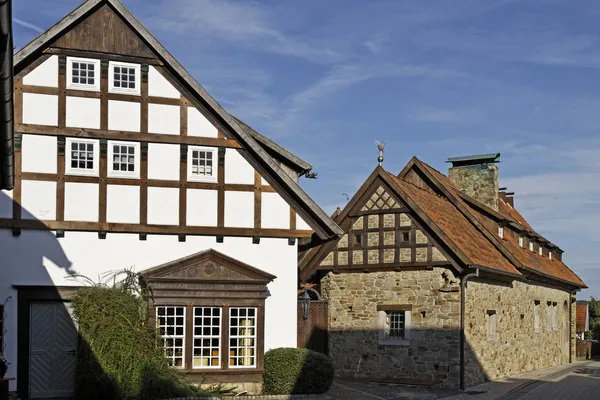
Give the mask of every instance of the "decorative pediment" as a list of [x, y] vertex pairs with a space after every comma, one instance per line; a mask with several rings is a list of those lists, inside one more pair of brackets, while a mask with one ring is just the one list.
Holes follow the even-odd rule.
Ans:
[[224, 281], [258, 283], [267, 283], [275, 279], [275, 276], [211, 249], [191, 255], [149, 269], [142, 272], [143, 278], [147, 281], [174, 280], [182, 280], [191, 282], [212, 281]]

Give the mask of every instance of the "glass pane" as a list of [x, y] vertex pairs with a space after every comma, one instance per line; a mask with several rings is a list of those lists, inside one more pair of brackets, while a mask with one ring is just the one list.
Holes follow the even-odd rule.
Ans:
[[72, 79], [72, 83], [79, 83], [79, 78], [75, 76], [73, 76]]

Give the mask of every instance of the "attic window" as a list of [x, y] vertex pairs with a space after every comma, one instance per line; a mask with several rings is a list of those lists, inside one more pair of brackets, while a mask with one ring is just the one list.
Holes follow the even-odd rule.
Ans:
[[99, 82], [99, 67], [100, 63], [99, 60], [68, 57], [67, 60], [67, 78], [66, 87], [69, 89], [99, 91], [100, 87]]
[[520, 247], [524, 247], [524, 238], [521, 236], [520, 235], [518, 242]]
[[360, 246], [362, 243], [362, 235], [360, 234], [355, 234], [354, 237], [354, 245], [356, 245]]
[[188, 169], [188, 180], [195, 181], [204, 181], [217, 182], [217, 165], [216, 148], [190, 146], [188, 153], [189, 154]]
[[543, 248], [541, 245], [538, 249], [538, 251], [539, 255], [543, 255]]
[[123, 142], [111, 141], [108, 145], [109, 155], [108, 153], [109, 162], [108, 177], [122, 177], [139, 178], [139, 164], [140, 166], [139, 151], [140, 146], [139, 142]]
[[97, 176], [99, 171], [98, 142], [97, 140], [87, 139], [77, 139], [67, 138], [66, 143], [66, 173], [70, 175], [88, 175]]
[[116, 62], [109, 62], [109, 92], [114, 93], [123, 93], [136, 95], [140, 94], [140, 64], [135, 64]]
[[529, 250], [532, 252], [534, 252], [534, 244], [531, 240], [529, 243]]
[[400, 239], [401, 243], [409, 243], [410, 241], [410, 232], [401, 232], [401, 236]]
[[504, 238], [504, 228], [502, 226], [498, 226], [498, 235], [500, 238]]
[[549, 251], [548, 256], [551, 261], [552, 259], [552, 251]]

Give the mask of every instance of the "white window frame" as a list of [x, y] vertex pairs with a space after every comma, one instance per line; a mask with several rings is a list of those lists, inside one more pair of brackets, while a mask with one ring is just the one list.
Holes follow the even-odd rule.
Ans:
[[[141, 88], [140, 84], [141, 80], [141, 65], [137, 64], [121, 62], [117, 62], [109, 61], [109, 87], [108, 89], [109, 93], [115, 93], [135, 95], [141, 95]], [[114, 87], [114, 67], [134, 68], [135, 72], [135, 88], [133, 89], [128, 88]]]
[[529, 243], [529, 250], [532, 252], [534, 252], [534, 244], [531, 240]]
[[500, 226], [498, 226], [498, 234], [500, 238], [504, 239], [504, 227]]
[[[193, 319], [192, 324], [192, 369], [221, 369], [222, 367], [221, 361], [223, 345], [223, 316], [224, 310], [222, 307], [212, 306], [194, 306], [192, 312]], [[218, 355], [217, 359], [218, 363], [217, 365], [195, 366], [195, 359], [202, 359], [203, 357], [197, 357], [193, 354], [198, 347], [202, 352], [204, 345], [198, 346], [195, 345], [195, 339], [203, 340], [207, 339], [209, 340], [218, 339]], [[212, 309], [219, 309], [219, 321], [218, 325], [219, 330], [218, 335], [213, 335], [212, 332], [208, 335], [203, 334], [197, 335], [195, 330], [197, 327], [201, 328], [207, 328], [211, 329], [218, 326], [217, 325], [212, 325], [212, 318], [218, 318], [212, 315]], [[199, 317], [195, 314], [197, 309], [211, 309], [211, 316], [209, 317], [205, 316]], [[211, 325], [203, 325], [205, 324], [197, 325], [196, 322], [196, 318], [211, 318]], [[207, 347], [211, 350], [215, 347], [211, 346]], [[209, 362], [213, 355], [209, 356]]]
[[554, 252], [550, 251], [549, 250], [548, 256], [551, 261], [552, 259], [552, 253]]
[[[411, 310], [379, 310], [378, 313], [378, 320], [379, 342], [380, 345], [396, 346], [403, 345], [410, 345], [411, 329]], [[404, 312], [404, 339], [391, 339], [386, 336], [386, 326], [387, 314], [393, 312]]]
[[[93, 176], [99, 176], [99, 140], [95, 139], [73, 138], [66, 138], [65, 149], [65, 174], [70, 175]], [[94, 154], [93, 165], [93, 170], [75, 168], [71, 167], [72, 156], [71, 151], [71, 146], [73, 142], [78, 143], [84, 143], [88, 144], [90, 143], [94, 145], [93, 150]]]
[[[161, 305], [155, 307], [156, 317], [156, 328], [159, 329], [161, 325], [159, 323], [159, 316], [158, 312], [159, 308], [163, 308], [166, 310], [170, 308], [176, 309], [181, 308], [184, 310], [182, 315], [183, 319], [183, 334], [181, 335], [173, 334], [175, 335], [161, 335], [159, 331], [159, 336], [162, 340], [169, 339], [182, 339], [182, 345], [181, 347], [182, 351], [182, 365], [178, 366], [172, 365], [171, 368], [182, 369], [186, 369], [186, 334], [187, 324], [186, 317], [187, 311], [186, 306], [178, 305]], [[165, 354], [165, 358], [173, 360], [180, 357], [168, 356]], [[163, 349], [166, 354], [166, 348], [163, 343]], [[175, 312], [174, 317], [176, 318], [178, 317]], [[169, 315], [165, 314], [166, 318]], [[174, 350], [177, 347], [173, 346]]]
[[519, 246], [522, 247], [524, 247], [524, 238], [521, 236], [519, 236], [518, 243], [519, 241]]
[[[94, 59], [83, 58], [73, 57], [67, 57], [66, 66], [67, 71], [66, 88], [69, 89], [75, 90], [96, 91], [100, 91], [100, 81], [101, 77], [100, 60]], [[76, 83], [72, 83], [73, 71], [72, 62], [77, 62], [90, 64], [94, 64], [94, 85]]]
[[[244, 318], [239, 315], [239, 310], [243, 309], [247, 310], [254, 309], [254, 318], [253, 335], [231, 335], [230, 332], [229, 338], [230, 342], [227, 343], [228, 359], [228, 369], [251, 368], [257, 368], [257, 358], [258, 356], [257, 351], [258, 329], [258, 307], [230, 307], [228, 316], [229, 320], [229, 328], [231, 332], [232, 325], [231, 322], [233, 318]], [[231, 343], [231, 339], [243, 340], [246, 339], [253, 339], [253, 345], [247, 348], [253, 348], [253, 353], [252, 357], [253, 361], [253, 365], [231, 365], [231, 358], [235, 358], [231, 354], [232, 348]], [[238, 310], [238, 314], [236, 317], [232, 317], [232, 310], [236, 309]], [[238, 360], [244, 356], [237, 355]], [[243, 348], [239, 346], [233, 346], [238, 349]]]
[[[217, 148], [212, 147], [194, 146], [189, 146], [187, 156], [187, 175], [188, 181], [199, 182], [217, 182], [218, 176], [218, 155]], [[213, 165], [212, 168], [212, 176], [202, 175], [193, 175], [192, 172], [193, 163], [192, 162], [192, 157], [193, 151], [201, 151], [212, 152]]]
[[[108, 167], [107, 176], [110, 177], [116, 177], [138, 179], [140, 178], [140, 143], [138, 142], [112, 141], [108, 141], [107, 144], [108, 149], [107, 153], [107, 169]], [[114, 152], [113, 145], [122, 145], [132, 147], [134, 147], [134, 172], [126, 171], [117, 171], [113, 169], [113, 158]]]
[[538, 253], [541, 257], [543, 254], [543, 247], [541, 246], [540, 245], [538, 249]]

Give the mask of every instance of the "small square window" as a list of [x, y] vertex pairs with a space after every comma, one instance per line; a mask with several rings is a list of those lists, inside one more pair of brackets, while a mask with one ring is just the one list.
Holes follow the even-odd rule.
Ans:
[[71, 139], [67, 139], [66, 166], [65, 170], [67, 174], [76, 175], [87, 175], [98, 176], [98, 141], [94, 140], [80, 139]]
[[379, 344], [384, 345], [405, 345], [409, 344], [410, 337], [411, 315], [411, 310], [398, 310], [397, 307], [389, 306], [378, 306], [378, 318]]
[[188, 151], [188, 180], [193, 181], [202, 181], [217, 182], [217, 165], [216, 148], [192, 147], [191, 145]]
[[131, 142], [109, 141], [108, 146], [108, 177], [118, 177], [139, 178], [140, 174], [140, 158], [139, 154], [140, 144], [135, 142]]
[[402, 232], [401, 231], [400, 238], [400, 242], [403, 243], [410, 243], [410, 232], [406, 231]]
[[66, 83], [67, 89], [99, 91], [100, 87], [99, 82], [99, 67], [100, 65], [99, 60], [67, 57], [67, 81]]
[[109, 67], [109, 92], [116, 93], [122, 93], [138, 95], [140, 94], [140, 64], [135, 64], [110, 62]]
[[362, 234], [354, 234], [354, 245], [358, 246], [362, 245]]

